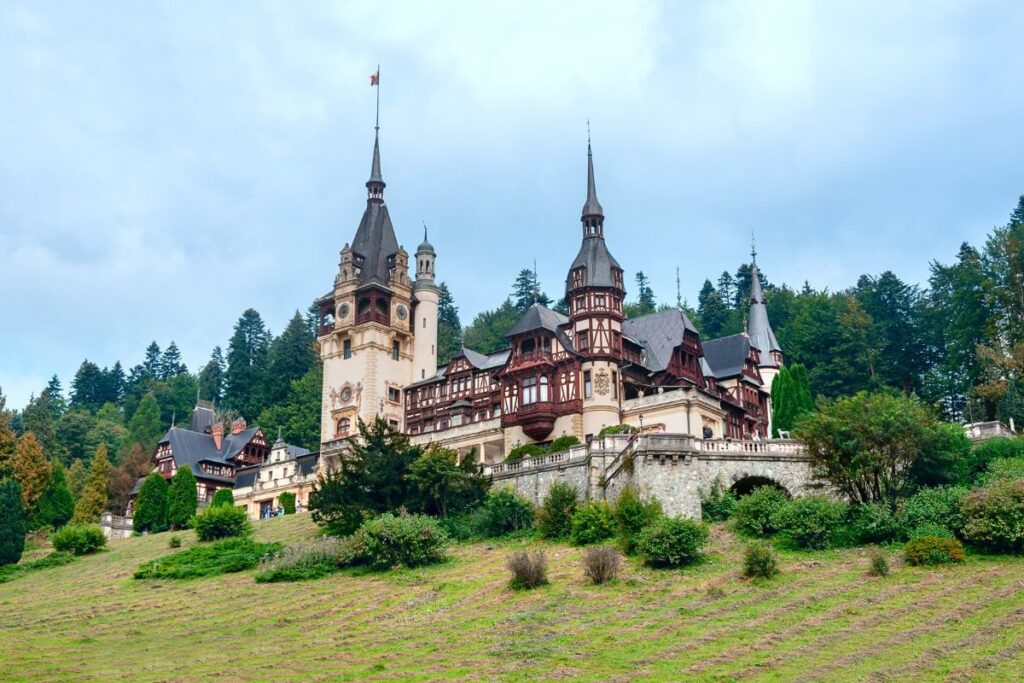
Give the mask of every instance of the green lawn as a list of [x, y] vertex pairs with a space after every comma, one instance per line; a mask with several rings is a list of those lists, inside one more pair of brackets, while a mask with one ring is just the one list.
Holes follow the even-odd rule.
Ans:
[[[433, 680], [442, 679], [527, 681], [544, 680], [914, 680], [1019, 680], [1024, 669], [1024, 558], [971, 557], [964, 566], [934, 570], [904, 566], [892, 555], [893, 574], [883, 580], [866, 575], [867, 555], [863, 550], [782, 554], [782, 576], [763, 585], [741, 580], [738, 574], [740, 544], [725, 528], [715, 528], [709, 561], [684, 571], [650, 571], [631, 564], [619, 583], [595, 588], [584, 583], [577, 548], [548, 545], [551, 586], [527, 593], [507, 590], [506, 556], [523, 542], [459, 546], [444, 566], [374, 575], [353, 571], [302, 584], [255, 584], [252, 572], [188, 581], [134, 581], [130, 575], [140, 563], [168, 553], [168, 534], [112, 542], [108, 551], [59, 567], [30, 572], [0, 587], [0, 681], [239, 681]], [[286, 542], [316, 533], [307, 514], [257, 522], [257, 540]], [[192, 533], [184, 533], [185, 548], [195, 542]]]

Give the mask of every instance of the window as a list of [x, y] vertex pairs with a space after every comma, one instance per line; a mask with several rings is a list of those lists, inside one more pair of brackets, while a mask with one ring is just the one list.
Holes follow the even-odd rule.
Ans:
[[393, 360], [399, 360], [400, 352], [400, 342], [394, 341], [392, 344], [392, 349], [391, 356]]
[[400, 401], [400, 393], [399, 389], [392, 387], [388, 387], [388, 401], [396, 403]]
[[340, 418], [337, 422], [336, 436], [339, 438], [347, 437], [349, 433], [351, 423], [349, 418]]
[[537, 377], [531, 377], [522, 380], [522, 404], [525, 405], [535, 403], [537, 400]]
[[398, 420], [393, 419], [389, 419], [389, 425], [393, 428], [397, 430], [399, 428], [399, 424]]
[[343, 355], [344, 359], [350, 359], [352, 355], [352, 351], [351, 340], [343, 340]]
[[549, 395], [549, 385], [547, 376], [540, 376], [540, 384], [539, 401], [546, 402], [550, 400]]
[[584, 397], [588, 399], [592, 397], [592, 380], [590, 371], [584, 371]]
[[611, 384], [612, 398], [617, 400], [618, 396], [618, 381], [617, 372], [613, 371], [611, 374]]

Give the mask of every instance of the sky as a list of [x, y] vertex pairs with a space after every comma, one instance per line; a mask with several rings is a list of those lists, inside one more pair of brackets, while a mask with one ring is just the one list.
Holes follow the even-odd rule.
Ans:
[[363, 210], [372, 148], [375, 98], [368, 76], [381, 64], [380, 131], [385, 194], [400, 242], [412, 253], [428, 224], [439, 276], [451, 288], [463, 322], [503, 301], [518, 271], [536, 262], [543, 289], [557, 297], [581, 238], [579, 215], [585, 197], [587, 120], [592, 132], [597, 184], [609, 248], [628, 273], [646, 272], [660, 301], [675, 303], [677, 267], [683, 296], [692, 305], [703, 282], [746, 261], [755, 234], [759, 263], [770, 281], [837, 290], [853, 285], [860, 274], [889, 271], [926, 286], [930, 261], [950, 262], [963, 241], [980, 244], [994, 226], [1004, 224], [1024, 189], [1024, 49], [1024, 2], [520, 2], [503, 4], [462, 2], [28, 2], [0, 0], [0, 388], [18, 409], [56, 373], [67, 387], [83, 358], [104, 365], [140, 363], [147, 344], [177, 342], [190, 369], [199, 369], [246, 308], [255, 307], [278, 334], [292, 314], [331, 289], [342, 246], [352, 238]]

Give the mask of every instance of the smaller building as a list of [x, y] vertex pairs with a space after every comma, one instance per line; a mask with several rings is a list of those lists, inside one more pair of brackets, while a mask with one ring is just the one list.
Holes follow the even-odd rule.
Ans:
[[236, 505], [245, 508], [251, 519], [271, 517], [281, 505], [280, 494], [290, 493], [295, 496], [296, 512], [308, 509], [309, 494], [319, 475], [319, 455], [304, 448], [288, 445], [279, 435], [272, 447], [268, 459], [262, 463], [237, 469], [233, 494]]

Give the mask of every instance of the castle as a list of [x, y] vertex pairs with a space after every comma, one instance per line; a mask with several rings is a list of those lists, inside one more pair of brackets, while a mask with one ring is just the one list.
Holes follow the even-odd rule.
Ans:
[[606, 244], [604, 211], [597, 196], [592, 149], [588, 141], [586, 199], [581, 212], [581, 245], [566, 274], [567, 317], [536, 302], [508, 332], [508, 348], [487, 355], [465, 348], [443, 367], [437, 364], [439, 290], [436, 281], [436, 251], [425, 237], [414, 254], [415, 278], [409, 276], [409, 254], [399, 244], [385, 201], [378, 128], [375, 135], [366, 206], [351, 244], [344, 244], [333, 289], [318, 300], [318, 338], [323, 367], [321, 456], [327, 466], [355, 431], [357, 421], [381, 415], [418, 444], [436, 443], [464, 454], [474, 449], [485, 464], [500, 462], [513, 447], [526, 444], [544, 444], [565, 435], [588, 443], [605, 428], [628, 424], [640, 431], [689, 435], [704, 439], [760, 440], [771, 433], [770, 387], [784, 358], [769, 321], [755, 259], [752, 267], [747, 332], [704, 341], [683, 310], [673, 309], [633, 318], [624, 316], [624, 271]]

